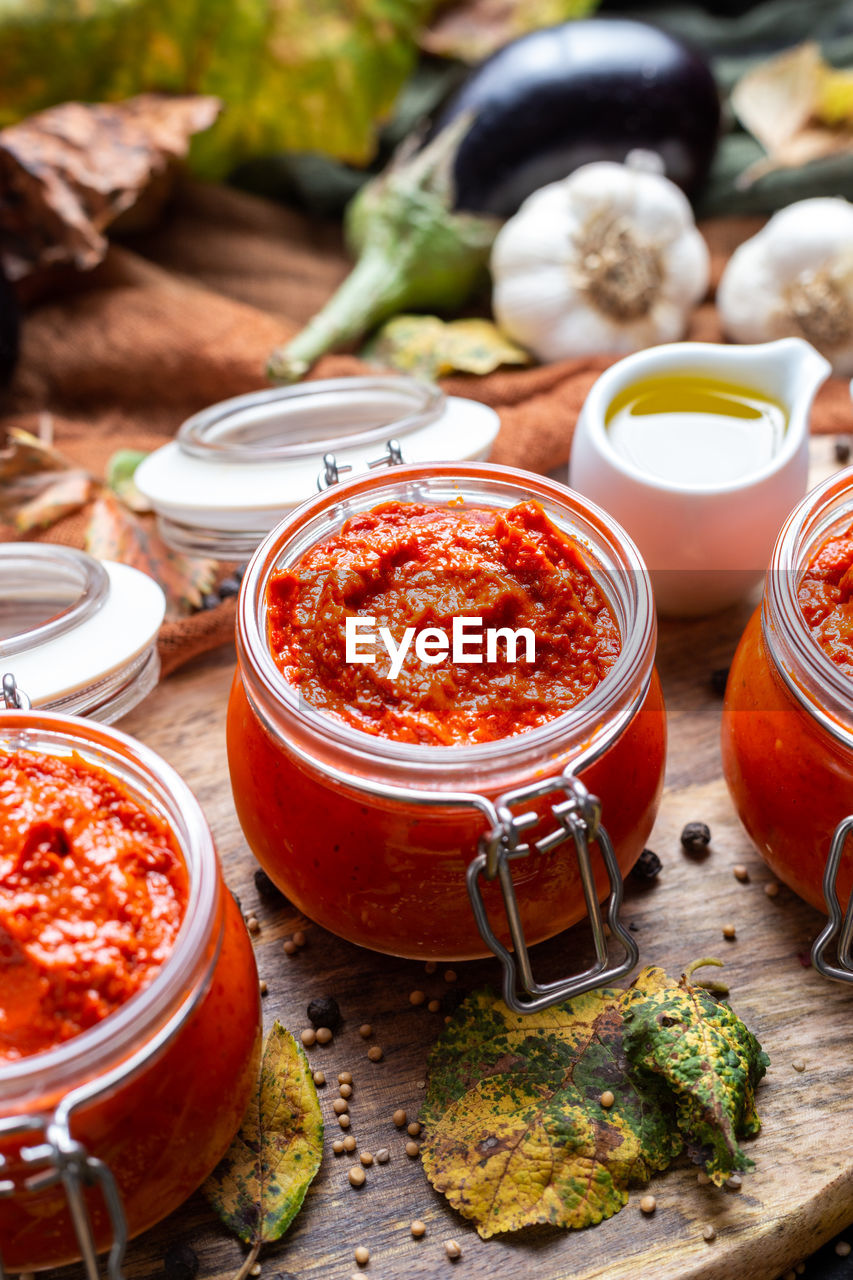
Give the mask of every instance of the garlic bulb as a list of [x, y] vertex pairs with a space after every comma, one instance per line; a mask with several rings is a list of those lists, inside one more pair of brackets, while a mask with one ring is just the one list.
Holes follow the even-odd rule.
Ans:
[[594, 353], [624, 353], [683, 338], [692, 308], [706, 293], [709, 277], [709, 251], [694, 222], [690, 205], [678, 187], [659, 174], [608, 161], [584, 165], [566, 179], [535, 191], [499, 232], [491, 253], [494, 316], [505, 333], [544, 361]]
[[725, 269], [717, 293], [717, 307], [726, 334], [738, 342], [753, 343], [788, 336], [804, 337], [829, 360], [836, 374], [853, 375], [853, 205], [841, 198], [806, 198], [776, 213], [762, 230], [735, 251]]

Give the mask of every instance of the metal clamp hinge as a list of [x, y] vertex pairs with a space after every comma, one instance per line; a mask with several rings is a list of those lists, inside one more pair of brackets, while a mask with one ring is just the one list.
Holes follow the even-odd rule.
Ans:
[[[572, 774], [563, 774], [505, 794], [495, 804], [496, 822], [483, 838], [478, 855], [469, 866], [467, 876], [469, 895], [480, 934], [502, 963], [504, 971], [504, 1000], [511, 1009], [521, 1013], [534, 1012], [630, 973], [640, 959], [636, 943], [617, 918], [623, 895], [622, 878], [611, 842], [601, 823], [601, 803]], [[510, 867], [513, 860], [533, 854], [546, 855], [570, 838], [574, 843], [596, 959], [584, 972], [542, 985], [534, 979]], [[563, 792], [563, 799], [551, 805], [557, 828], [532, 844], [521, 840], [522, 834], [541, 820], [536, 812], [513, 813], [513, 806], [554, 792]], [[597, 841], [611, 889], [606, 906], [606, 924], [621, 944], [626, 954], [620, 962], [612, 962], [590, 855], [590, 843]], [[499, 881], [512, 945], [512, 952], [498, 939], [490, 923], [481, 890], [481, 879]]]
[[2, 678], [2, 708], [8, 710], [29, 710], [31, 706], [31, 701], [25, 692], [18, 687], [14, 675], [10, 673], [5, 673]]
[[[123, 1280], [123, 1261], [128, 1238], [126, 1222], [117, 1185], [110, 1169], [100, 1160], [89, 1155], [83, 1146], [72, 1137], [65, 1121], [33, 1116], [13, 1116], [0, 1120], [0, 1139], [31, 1134], [44, 1134], [44, 1142], [21, 1148], [18, 1157], [21, 1163], [34, 1169], [24, 1180], [21, 1188], [11, 1179], [0, 1176], [0, 1198], [10, 1197], [22, 1190], [34, 1192], [62, 1183], [88, 1280], [100, 1280], [101, 1275], [92, 1224], [84, 1193], [85, 1187], [96, 1187], [100, 1190], [110, 1222], [112, 1239], [107, 1265], [108, 1280]], [[0, 1175], [9, 1168], [7, 1160], [0, 1154]], [[9, 1279], [0, 1257], [0, 1280]]]
[[[846, 982], [853, 982], [853, 891], [851, 893], [846, 912], [842, 912], [838, 896], [838, 885], [839, 871], [847, 839], [853, 830], [853, 816], [848, 816], [838, 824], [833, 836], [824, 873], [823, 890], [829, 914], [828, 923], [813, 944], [811, 955], [813, 965], [823, 976]], [[834, 941], [838, 964], [834, 965], [826, 959], [826, 953]]]
[[[339, 465], [335, 454], [329, 452], [323, 456], [323, 470], [317, 477], [317, 489], [322, 491], [338, 483], [342, 474], [353, 471], [352, 465]], [[397, 439], [390, 439], [387, 444], [385, 453], [378, 458], [367, 463], [368, 470], [372, 470], [382, 466], [389, 466], [402, 465], [404, 461], [400, 444]]]

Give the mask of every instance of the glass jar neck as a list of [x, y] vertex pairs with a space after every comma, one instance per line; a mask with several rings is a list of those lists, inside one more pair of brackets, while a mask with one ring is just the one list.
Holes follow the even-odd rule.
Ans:
[[179, 775], [152, 751], [125, 735], [87, 720], [34, 711], [0, 712], [0, 748], [10, 751], [29, 751], [52, 755], [76, 755], [120, 781], [143, 807], [155, 811], [171, 828], [187, 866], [190, 888], [185, 914], [173, 950], [151, 983], [100, 1023], [47, 1052], [0, 1065], [0, 1110], [54, 1110], [64, 1097], [64, 1107], [107, 1089], [114, 1075], [124, 1078], [160, 1049], [183, 1022], [208, 985], [221, 943], [223, 891], [212, 837], [199, 804]]
[[[611, 745], [644, 699], [652, 674], [656, 636], [655, 612], [648, 576], [637, 549], [620, 527], [597, 506], [562, 486], [543, 477], [496, 465], [449, 463], [395, 467], [393, 473], [363, 476], [320, 494], [296, 509], [259, 547], [245, 575], [238, 608], [237, 644], [241, 672], [247, 696], [270, 733], [286, 741], [288, 748], [329, 775], [376, 792], [384, 787], [443, 792], [498, 791], [538, 765], [543, 775], [588, 765]], [[395, 501], [444, 505], [461, 500], [473, 506], [505, 509], [530, 500], [540, 502], [551, 520], [585, 549], [588, 567], [612, 609], [622, 637], [621, 653], [606, 678], [572, 709], [534, 729], [496, 741], [464, 746], [424, 746], [366, 734], [314, 708], [289, 684], [273, 662], [267, 639], [266, 589], [272, 573], [296, 562], [309, 548], [337, 531], [346, 520], [379, 504]]]
[[798, 591], [804, 573], [814, 554], [840, 523], [849, 524], [853, 519], [853, 470], [853, 466], [834, 475], [811, 491], [789, 516], [778, 537], [766, 578], [761, 617], [764, 642], [781, 678], [796, 701], [835, 738], [849, 748], [853, 748], [853, 687], [850, 680], [823, 651], [810, 631], [799, 604]]

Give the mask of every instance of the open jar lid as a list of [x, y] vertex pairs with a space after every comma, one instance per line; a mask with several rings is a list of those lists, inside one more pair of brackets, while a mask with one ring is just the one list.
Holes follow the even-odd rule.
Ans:
[[[151, 454], [136, 470], [135, 483], [156, 511], [161, 534], [170, 545], [186, 553], [226, 560], [245, 559], [287, 512], [312, 495], [329, 471], [326, 460], [333, 455], [332, 471], [358, 473], [392, 459], [413, 463], [436, 461], [474, 461], [487, 459], [500, 425], [496, 412], [477, 401], [445, 396], [437, 387], [401, 375], [379, 375], [317, 380], [290, 387], [277, 387], [224, 400], [189, 418], [180, 428], [176, 440]], [[400, 460], [388, 448], [391, 440], [399, 444]]]
[[165, 598], [161, 588], [149, 575], [123, 564], [97, 560], [82, 551], [51, 544], [16, 542], [0, 544], [0, 674], [12, 676], [19, 695], [34, 707], [61, 711], [110, 723], [124, 715], [155, 687], [160, 672], [156, 638], [165, 613]]

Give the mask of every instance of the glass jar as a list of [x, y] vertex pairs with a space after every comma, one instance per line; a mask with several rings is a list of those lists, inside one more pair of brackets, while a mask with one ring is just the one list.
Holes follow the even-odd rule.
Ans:
[[[527, 991], [525, 944], [553, 936], [591, 911], [639, 856], [654, 821], [663, 783], [666, 729], [662, 697], [654, 666], [656, 624], [651, 589], [636, 547], [610, 517], [584, 498], [541, 476], [490, 464], [399, 466], [331, 488], [302, 505], [265, 539], [246, 572], [238, 605], [238, 663], [228, 715], [228, 754], [236, 808], [248, 843], [271, 878], [309, 917], [352, 942], [390, 954], [421, 959], [459, 960], [497, 951], [510, 975], [507, 945], [513, 943]], [[529, 500], [540, 501], [550, 519], [584, 547], [588, 564], [614, 613], [622, 638], [622, 652], [604, 680], [570, 711], [528, 732], [489, 743], [439, 747], [393, 741], [356, 730], [309, 705], [281, 675], [267, 647], [266, 602], [267, 580], [357, 513], [390, 501], [445, 504], [462, 500], [475, 506], [505, 509]], [[598, 840], [587, 875], [577, 819], [591, 837], [597, 825], [585, 804], [585, 789], [599, 798], [618, 869]], [[527, 849], [540, 834], [548, 852]], [[532, 812], [537, 824], [522, 842]], [[630, 935], [620, 935], [637, 959]]]
[[238, 1128], [256, 1078], [260, 1046], [260, 1003], [253, 949], [237, 905], [224, 884], [209, 829], [197, 800], [177, 774], [154, 753], [125, 735], [92, 722], [43, 712], [0, 711], [0, 746], [64, 756], [74, 753], [118, 779], [139, 803], [168, 821], [189, 870], [190, 896], [174, 948], [151, 983], [103, 1021], [49, 1051], [0, 1065], [0, 1274], [33, 1271], [83, 1259], [89, 1276], [98, 1276], [95, 1254], [112, 1243], [117, 1255], [125, 1241], [175, 1210], [214, 1168]]
[[[814, 907], [826, 911], [823, 879], [835, 827], [853, 811], [853, 684], [822, 650], [810, 631], [798, 603], [798, 587], [811, 558], [830, 534], [853, 521], [853, 468], [847, 468], [814, 489], [792, 512], [778, 536], [767, 575], [762, 602], [747, 626], [731, 666], [724, 705], [721, 742], [724, 775], [737, 812], [759, 852], [776, 876]], [[853, 865], [840, 866], [837, 890], [842, 904], [848, 901], [853, 881]]]

